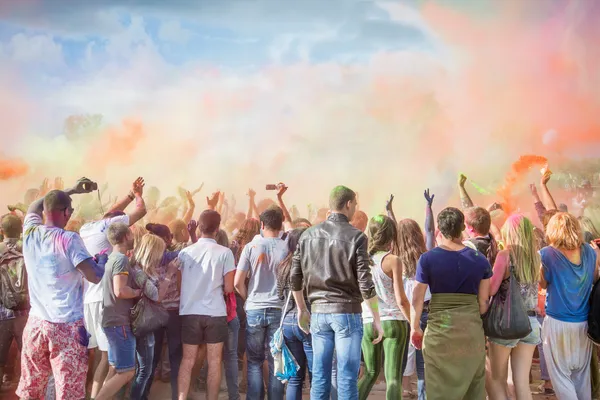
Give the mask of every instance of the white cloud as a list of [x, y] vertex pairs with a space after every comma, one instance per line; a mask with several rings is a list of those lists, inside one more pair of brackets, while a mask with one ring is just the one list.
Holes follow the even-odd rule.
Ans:
[[18, 63], [37, 64], [41, 64], [45, 66], [52, 67], [63, 66], [64, 60], [62, 46], [54, 41], [50, 36], [41, 34], [29, 36], [23, 33], [18, 33], [12, 37], [7, 47], [11, 58]]
[[159, 29], [158, 34], [159, 39], [163, 41], [176, 43], [179, 44], [183, 44], [187, 43], [191, 36], [191, 32], [189, 30], [182, 28], [180, 21], [173, 20], [162, 23]]

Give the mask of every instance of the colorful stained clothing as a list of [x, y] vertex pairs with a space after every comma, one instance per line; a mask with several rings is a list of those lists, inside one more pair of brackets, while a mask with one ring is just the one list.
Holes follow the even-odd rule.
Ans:
[[426, 395], [428, 400], [482, 400], [486, 398], [485, 385], [485, 361], [486, 357], [485, 340], [477, 296], [470, 294], [446, 294], [434, 293], [432, 297], [427, 328], [425, 332], [423, 344], [423, 354], [425, 361], [425, 367]]
[[[393, 279], [386, 274], [382, 268], [382, 262], [389, 252], [380, 252], [371, 257], [374, 264], [371, 270], [372, 277], [378, 297], [379, 305], [379, 312], [381, 321], [398, 320], [406, 320], [396, 300], [393, 283]], [[370, 308], [364, 301], [362, 304], [362, 316], [364, 324], [373, 323], [373, 316]]]
[[16, 393], [20, 398], [33, 399], [39, 399], [45, 396], [49, 376], [53, 375], [55, 380], [56, 398], [63, 400], [77, 400], [84, 399], [86, 395], [85, 384], [88, 367], [88, 337], [84, 325], [83, 319], [68, 323], [54, 323], [43, 320], [35, 316], [30, 316], [23, 334], [21, 377]]

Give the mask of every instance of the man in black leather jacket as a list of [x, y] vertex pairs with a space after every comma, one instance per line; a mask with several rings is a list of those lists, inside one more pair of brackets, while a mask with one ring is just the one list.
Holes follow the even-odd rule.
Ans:
[[[330, 198], [331, 214], [326, 221], [307, 230], [301, 237], [293, 259], [291, 270], [291, 281], [294, 298], [299, 306], [298, 315], [298, 322], [302, 330], [308, 333], [308, 324], [309, 318], [313, 349], [313, 375], [310, 399], [323, 400], [330, 398], [333, 350], [336, 349], [338, 373], [338, 397], [345, 399], [358, 399], [358, 388], [357, 383], [360, 364], [361, 344], [363, 331], [361, 302], [365, 300], [375, 315], [374, 328], [380, 334], [374, 342], [378, 343], [383, 337], [379, 316], [377, 298], [371, 275], [367, 245], [367, 238], [364, 233], [349, 224], [356, 210], [356, 193], [346, 187], [338, 186], [331, 191]], [[307, 293], [311, 308], [312, 316], [303, 304], [303, 286]]]

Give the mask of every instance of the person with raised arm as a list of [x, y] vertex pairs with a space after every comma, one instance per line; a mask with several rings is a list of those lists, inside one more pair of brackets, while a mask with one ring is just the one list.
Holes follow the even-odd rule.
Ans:
[[[254, 399], [264, 399], [263, 371], [262, 367], [265, 359], [265, 347], [268, 346], [280, 324], [283, 304], [277, 293], [277, 269], [288, 253], [287, 242], [280, 238], [284, 216], [283, 211], [275, 205], [268, 208], [260, 215], [261, 233], [245, 246], [240, 257], [235, 276], [235, 289], [245, 301], [245, 308], [248, 325], [246, 335], [246, 339], [248, 359], [248, 397]], [[270, 372], [268, 382], [268, 398], [275, 400], [284, 398], [284, 385], [273, 375], [274, 361], [270, 351], [267, 355]], [[246, 279], [249, 275], [249, 280], [246, 286]]]
[[24, 221], [23, 254], [27, 272], [31, 309], [23, 335], [22, 372], [17, 394], [22, 399], [36, 399], [44, 397], [49, 375], [54, 375], [57, 398], [86, 398], [85, 384], [88, 367], [88, 336], [84, 324], [83, 288], [81, 276], [93, 284], [100, 283], [104, 270], [103, 263], [99, 265], [90, 254], [78, 234], [64, 230], [73, 212], [71, 195], [89, 193], [94, 190], [94, 184], [89, 179], [81, 178], [74, 187], [65, 191], [53, 190], [31, 204]]
[[[114, 223], [124, 223], [130, 227], [146, 216], [146, 207], [142, 196], [145, 183], [143, 178], [139, 177], [133, 183], [130, 192], [111, 207], [101, 220], [86, 223], [80, 228], [79, 233], [88, 251], [92, 254], [98, 254], [104, 252], [108, 255], [113, 251], [107, 236], [108, 228]], [[86, 329], [90, 335], [89, 348], [94, 351], [94, 359], [98, 360], [94, 374], [90, 397], [95, 399], [107, 376], [109, 363], [107, 354], [108, 348], [108, 341], [102, 329], [103, 301], [103, 285], [84, 283], [84, 319]], [[135, 200], [135, 207], [128, 215], [124, 212], [127, 207]]]
[[459, 188], [461, 204], [461, 207], [463, 210], [472, 207], [474, 207], [474, 204], [467, 191], [466, 192], [465, 183], [467, 182], [467, 178], [464, 174], [460, 174], [459, 177]]
[[248, 193], [247, 193], [249, 200], [249, 205], [246, 219], [258, 219], [259, 215], [255, 199], [256, 195], [256, 193], [253, 189], [249, 189]]
[[548, 183], [552, 175], [551, 171], [546, 167], [542, 170], [543, 173], [540, 184], [541, 184], [542, 197], [542, 201], [544, 206], [547, 210], [557, 210], [558, 208], [547, 186]]
[[290, 231], [294, 228], [292, 223], [292, 219], [288, 210], [283, 200], [283, 196], [289, 188], [283, 183], [279, 183], [277, 186], [278, 191], [277, 196], [278, 204], [281, 209], [283, 213], [284, 219], [283, 223], [284, 231], [286, 232]]
[[[373, 345], [378, 343], [384, 338], [379, 315], [378, 301], [369, 263], [368, 240], [364, 233], [349, 224], [356, 210], [356, 193], [345, 186], [337, 186], [330, 193], [330, 213], [325, 222], [307, 229], [301, 237], [293, 259], [291, 274], [291, 282], [294, 299], [298, 309], [298, 324], [305, 333], [311, 332], [314, 356], [313, 363], [313, 378], [311, 388], [311, 400], [329, 400], [331, 392], [332, 364], [334, 348], [337, 355], [337, 386], [339, 398], [353, 400], [358, 400], [358, 380], [363, 329], [361, 302], [366, 301], [373, 315]], [[306, 291], [311, 305], [312, 317], [304, 302], [304, 291]]]
[[[411, 341], [417, 350], [422, 348], [425, 364], [426, 395], [428, 400], [467, 399], [485, 399], [485, 361], [486, 357], [485, 338], [481, 317], [488, 309], [489, 301], [490, 279], [492, 275], [491, 265], [481, 253], [465, 246], [462, 242], [462, 234], [465, 228], [464, 215], [460, 210], [451, 207], [443, 210], [438, 216], [437, 220], [441, 235], [439, 246], [421, 255], [417, 264], [416, 277], [417, 283], [413, 290], [411, 316]], [[429, 306], [429, 314], [427, 328], [424, 335], [420, 325], [425, 296], [429, 287], [432, 296]], [[455, 367], [456, 360], [460, 360], [460, 368]]]

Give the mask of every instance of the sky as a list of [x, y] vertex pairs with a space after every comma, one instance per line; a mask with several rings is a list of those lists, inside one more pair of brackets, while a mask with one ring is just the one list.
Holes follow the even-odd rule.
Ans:
[[[139, 174], [168, 194], [178, 185], [192, 188], [205, 181], [205, 191], [222, 190], [241, 199], [249, 186], [265, 197], [264, 184], [285, 181], [290, 187], [288, 198], [302, 209], [305, 204], [326, 204], [329, 188], [342, 183], [355, 189], [370, 212], [380, 212], [389, 193], [395, 193], [401, 215], [421, 217], [424, 189], [430, 187], [441, 204], [456, 202], [456, 177], [461, 171], [493, 193], [501, 186], [513, 162], [526, 153], [547, 157], [550, 164], [600, 155], [600, 48], [595, 43], [600, 33], [600, 3], [586, 0], [508, 1], [479, 0], [397, 1], [313, 0], [139, 1], [4, 0], [0, 2], [0, 135], [3, 145], [0, 149], [0, 203], [19, 201], [25, 188], [38, 185], [44, 176], [62, 176], [68, 182], [83, 175], [101, 182], [110, 181], [109, 191], [121, 194]], [[533, 174], [522, 179], [540, 179]]]

